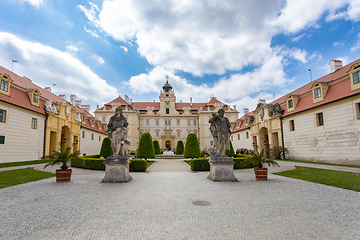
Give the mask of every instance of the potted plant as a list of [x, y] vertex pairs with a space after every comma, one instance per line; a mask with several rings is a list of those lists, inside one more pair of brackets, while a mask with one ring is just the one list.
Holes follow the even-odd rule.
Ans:
[[60, 147], [59, 151], [55, 151], [53, 150], [51, 155], [45, 156], [44, 159], [52, 160], [53, 161], [49, 163], [44, 166], [44, 168], [55, 165], [60, 165], [60, 169], [56, 169], [56, 182], [67, 182], [71, 180], [71, 175], [72, 169], [68, 169], [70, 160], [79, 156], [79, 152], [71, 153], [70, 154], [71, 149], [72, 148], [68, 147], [65, 149], [61, 149]]
[[278, 163], [275, 160], [271, 159], [264, 158], [264, 148], [260, 153], [250, 150], [250, 156], [243, 162], [250, 163], [254, 166], [255, 176], [257, 180], [267, 180], [268, 178], [268, 169], [263, 167], [263, 164], [268, 164], [269, 166], [274, 165], [272, 166], [277, 166], [279, 167]]

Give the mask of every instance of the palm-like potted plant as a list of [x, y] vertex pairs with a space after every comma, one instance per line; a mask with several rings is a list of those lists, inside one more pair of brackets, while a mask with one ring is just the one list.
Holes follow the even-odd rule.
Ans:
[[70, 181], [71, 179], [71, 175], [72, 169], [68, 169], [69, 165], [71, 159], [79, 156], [79, 152], [71, 153], [71, 149], [72, 148], [68, 147], [65, 149], [61, 149], [60, 147], [59, 151], [55, 151], [53, 150], [51, 155], [45, 156], [44, 159], [52, 160], [52, 161], [44, 166], [44, 168], [55, 165], [60, 165], [60, 169], [56, 169], [56, 181], [59, 182], [63, 182]]
[[263, 164], [268, 164], [269, 166], [274, 165], [272, 166], [277, 166], [279, 167], [278, 163], [274, 160], [269, 158], [264, 158], [264, 148], [260, 153], [250, 150], [250, 155], [245, 161], [246, 163], [250, 163], [254, 166], [255, 176], [257, 180], [267, 180], [268, 178], [268, 169], [263, 167]]

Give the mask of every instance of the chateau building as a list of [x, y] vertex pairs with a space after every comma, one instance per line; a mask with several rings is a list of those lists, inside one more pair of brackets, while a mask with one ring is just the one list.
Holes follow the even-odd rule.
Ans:
[[[334, 60], [329, 62], [331, 73], [324, 76], [293, 91], [270, 103], [266, 103], [260, 100], [255, 110], [244, 115], [233, 124], [232, 137], [237, 148], [252, 148], [259, 151], [265, 148], [270, 148], [276, 146], [285, 146], [289, 151], [286, 157], [292, 159], [314, 160], [319, 161], [360, 163], [360, 59], [342, 67], [342, 61]], [[250, 138], [242, 138], [241, 134], [250, 130]]]
[[95, 117], [99, 119], [104, 123], [108, 123], [110, 117], [114, 115], [116, 107], [121, 107], [124, 115], [127, 119], [129, 123], [128, 130], [128, 139], [131, 143], [128, 150], [136, 151], [140, 135], [144, 132], [149, 132], [154, 140], [158, 140], [161, 149], [175, 149], [177, 141], [181, 140], [185, 143], [186, 138], [189, 133], [195, 133], [198, 137], [201, 149], [206, 150], [214, 145], [212, 136], [209, 129], [210, 125], [208, 121], [212, 117], [212, 113], [216, 112], [222, 108], [225, 110], [225, 116], [229, 118], [230, 122], [235, 122], [238, 116], [237, 110], [221, 102], [213, 96], [208, 103], [193, 103], [191, 97], [189, 102], [177, 102], [175, 94], [167, 79], [160, 93], [159, 102], [133, 102], [127, 95], [124, 99], [119, 97], [101, 107], [96, 109], [94, 113]]
[[[73, 152], [80, 150], [82, 152], [86, 151], [86, 154], [98, 154], [101, 144], [99, 136], [105, 137], [106, 133], [103, 124], [97, 120], [89, 113], [90, 107], [82, 105], [80, 100], [76, 100], [75, 95], [71, 96], [71, 102], [67, 101], [64, 95], [56, 95], [52, 93], [50, 87], [42, 88], [32, 82], [29, 78], [21, 77], [5, 68], [0, 66], [0, 79], [1, 83], [0, 94], [0, 162], [7, 162], [33, 160], [39, 160], [42, 156], [51, 154], [52, 150], [57, 150], [61, 148], [71, 147]], [[91, 145], [84, 136], [90, 136], [95, 135]], [[88, 107], [88, 111], [82, 108]], [[83, 132], [91, 132], [86, 134]]]

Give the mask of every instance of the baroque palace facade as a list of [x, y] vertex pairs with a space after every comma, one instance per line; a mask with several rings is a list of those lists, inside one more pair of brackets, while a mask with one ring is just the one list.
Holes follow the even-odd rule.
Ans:
[[250, 112], [244, 108], [244, 115], [232, 125], [232, 138], [234, 149], [239, 149], [243, 148], [259, 150], [276, 146], [285, 146], [290, 152], [285, 156], [290, 159], [312, 160], [319, 161], [360, 163], [360, 59], [344, 66], [340, 60], [333, 60], [329, 63], [331, 73], [309, 83], [293, 91], [270, 103], [260, 100], [255, 110]]
[[72, 152], [78, 151], [82, 154], [98, 154], [100, 150], [102, 139], [107, 136], [104, 125], [90, 114], [90, 105], [81, 105], [81, 100], [76, 100], [75, 94], [70, 96], [70, 101], [67, 101], [65, 95], [56, 95], [52, 93], [50, 88], [42, 88], [35, 84], [28, 78], [19, 76], [5, 68], [0, 66], [0, 80], [1, 84], [0, 93], [0, 162], [8, 162], [32, 160], [39, 160], [42, 156], [51, 154], [52, 150], [57, 150], [60, 148], [72, 147]]
[[128, 150], [136, 151], [141, 134], [145, 132], [149, 132], [154, 140], [158, 140], [161, 149], [175, 149], [178, 141], [181, 140], [185, 143], [186, 138], [189, 133], [193, 133], [197, 134], [201, 149], [206, 150], [210, 148], [214, 145], [212, 136], [209, 129], [210, 125], [208, 121], [212, 117], [212, 113], [216, 112], [221, 108], [225, 110], [225, 116], [229, 118], [230, 122], [235, 122], [238, 117], [238, 112], [235, 107], [232, 108], [213, 97], [206, 103], [193, 103], [191, 98], [189, 103], [181, 102], [176, 102], [176, 97], [174, 91], [166, 78], [166, 82], [160, 91], [159, 102], [133, 102], [127, 95], [124, 99], [119, 97], [101, 107], [96, 109], [94, 113], [95, 117], [101, 120], [103, 124], [107, 124], [110, 118], [114, 114], [117, 107], [121, 107], [124, 115], [127, 119], [129, 123], [128, 130], [128, 139], [131, 143]]

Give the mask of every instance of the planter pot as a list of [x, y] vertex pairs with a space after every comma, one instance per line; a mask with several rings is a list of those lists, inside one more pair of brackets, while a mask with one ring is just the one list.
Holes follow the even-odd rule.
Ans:
[[56, 182], [68, 182], [72, 179], [71, 178], [72, 169], [68, 169], [64, 170], [60, 169], [57, 169], [56, 172]]
[[256, 180], [265, 180], [269, 179], [267, 178], [268, 174], [268, 169], [266, 168], [254, 168]]

